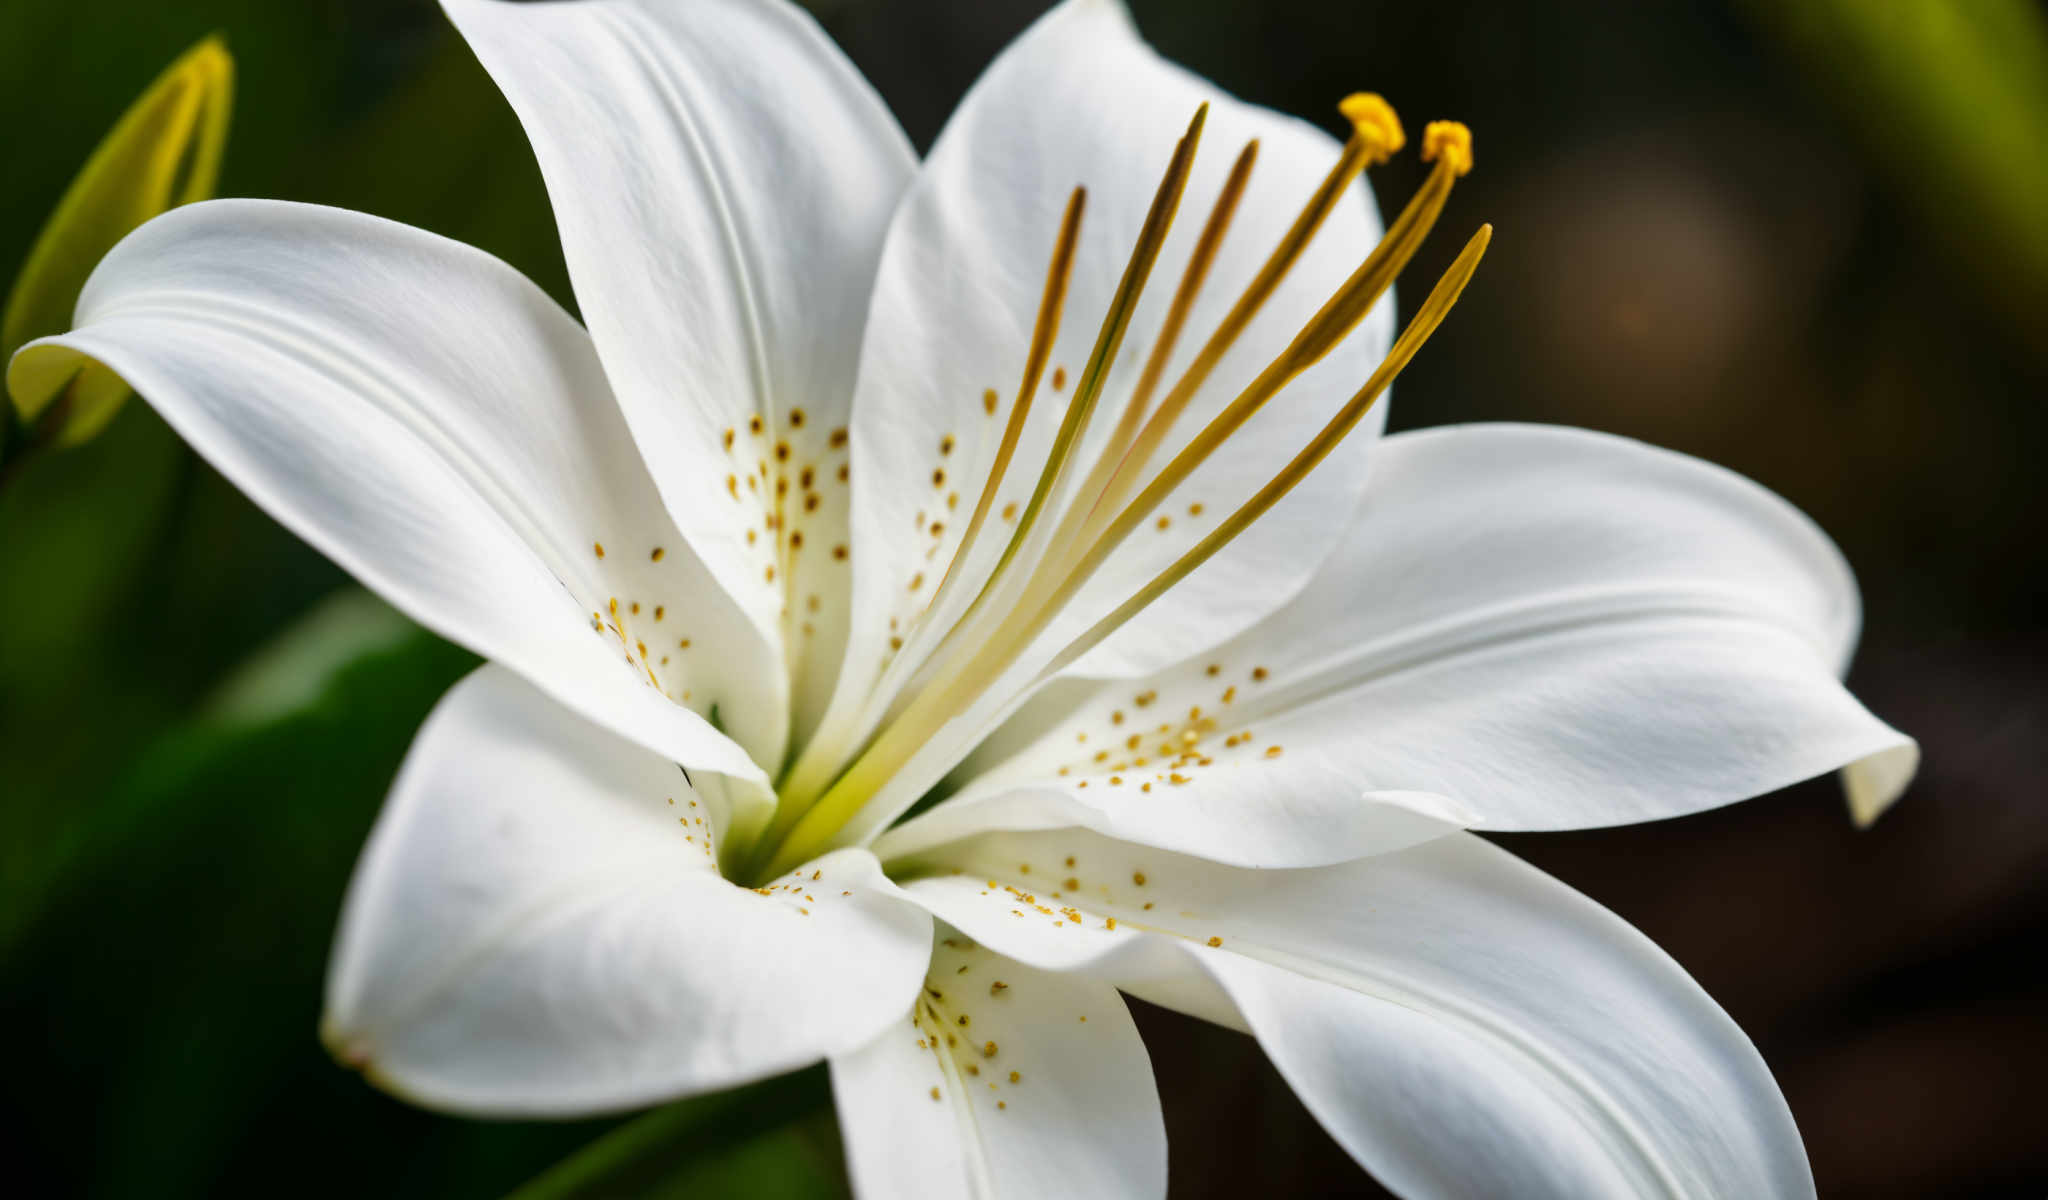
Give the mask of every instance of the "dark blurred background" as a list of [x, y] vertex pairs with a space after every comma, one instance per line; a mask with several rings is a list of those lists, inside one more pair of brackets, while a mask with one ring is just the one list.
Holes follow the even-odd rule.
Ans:
[[[1828, 779], [1688, 820], [1620, 830], [1500, 839], [1637, 924], [1685, 965], [1755, 1039], [1786, 1089], [1825, 1197], [2048, 1195], [2048, 816], [2041, 459], [2048, 361], [2048, 60], [2042, 9], [1998, 0], [1594, 3], [1133, 0], [1140, 24], [1161, 50], [1249, 99], [1337, 126], [1334, 101], [1357, 88], [1385, 92], [1410, 123], [1455, 116], [1475, 128], [1478, 168], [1454, 197], [1447, 228], [1495, 223], [1495, 247], [1462, 307], [1396, 389], [1393, 428], [1485, 419], [1560, 422], [1629, 434], [1729, 465], [1789, 498], [1830, 530], [1860, 574], [1868, 617], [1852, 685], [1875, 711], [1923, 742], [1922, 777], [1875, 829], [1857, 833]], [[182, 447], [143, 404], [131, 404], [106, 437], [32, 466], [0, 498], [0, 1019], [13, 1040], [0, 1097], [0, 1145], [22, 1195], [503, 1195], [610, 1127], [463, 1123], [404, 1108], [329, 1063], [313, 1037], [326, 949], [346, 876], [412, 729], [469, 660], [359, 597], [339, 572], [270, 522]], [[186, 45], [220, 29], [237, 57], [239, 92], [222, 191], [362, 208], [484, 246], [570, 300], [537, 169], [497, 93], [427, 0], [13, 0], [0, 11], [1, 279], [9, 278], [65, 184], [126, 104]], [[1149, 1008], [1141, 1011], [1168, 1114], [1174, 1196], [1377, 1194], [1243, 1038]], [[643, 1171], [651, 1194], [840, 1195], [844, 1187], [819, 1074], [664, 1113], [667, 1153]], [[828, 0], [812, 6], [924, 147], [986, 60], [1044, 6], [1036, 0]], [[1389, 206], [1421, 180], [1412, 157], [1374, 173]], [[1448, 236], [1410, 274], [1433, 278], [1462, 239]]]

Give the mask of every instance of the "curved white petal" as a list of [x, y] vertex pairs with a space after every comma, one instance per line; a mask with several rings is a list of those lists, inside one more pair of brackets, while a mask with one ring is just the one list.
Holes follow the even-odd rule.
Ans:
[[905, 888], [941, 918], [992, 949], [1048, 969], [1087, 971], [1146, 998], [1252, 1031], [1315, 1116], [1352, 1155], [1401, 1195], [1803, 1197], [1814, 1191], [1797, 1131], [1769, 1072], [1746, 1037], [1673, 961], [1611, 913], [1478, 838], [1463, 834], [1337, 867], [1251, 872], [1071, 832], [985, 836], [932, 857], [942, 870]]
[[[1173, 149], [1200, 104], [1212, 106], [1184, 202], [1113, 368], [1070, 484], [1083, 476], [1129, 398], [1209, 210], [1242, 145], [1258, 138], [1257, 166], [1164, 377], [1169, 386], [1218, 324], [1340, 155], [1339, 142], [1307, 123], [1242, 103], [1155, 55], [1114, 0], [1069, 0], [1039, 21], [995, 61], [952, 117], [895, 217], [877, 280], [852, 421], [855, 595], [852, 640], [831, 730], [897, 654], [917, 662], [980, 589], [1028, 501]], [[1243, 629], [1298, 589], [1336, 540], [1327, 512], [1351, 510], [1361, 486], [1363, 463], [1378, 417], [1245, 536], [1165, 596], [1086, 660], [1098, 671], [1120, 673], [1156, 667]], [[1385, 303], [1347, 342], [1275, 400], [1163, 506], [1164, 531], [1148, 520], [1043, 637], [1048, 646], [1061, 646], [1153, 578], [1278, 470], [1365, 378], [1388, 344], [1392, 307]], [[1381, 226], [1362, 183], [1329, 216], [1315, 242], [1180, 419], [1154, 471], [1266, 365], [1377, 242]], [[1088, 192], [1064, 319], [1020, 445], [987, 521], [938, 610], [920, 620], [970, 522], [1015, 400], [1062, 213], [1077, 184]], [[1018, 561], [1032, 563], [1046, 546], [1030, 543]]]
[[[1769, 492], [1720, 468], [1625, 439], [1562, 428], [1483, 424], [1397, 435], [1380, 444], [1364, 502], [1341, 547], [1306, 590], [1265, 622], [1212, 652], [1138, 682], [1063, 682], [1011, 720], [959, 773], [967, 785], [944, 809], [1051, 790], [1106, 817], [1075, 823], [1231, 862], [1307, 865], [1353, 856], [1340, 836], [1321, 857], [1263, 858], [1262, 831], [1296, 829], [1303, 811], [1341, 810], [1382, 791], [1448, 796], [1438, 815], [1478, 829], [1554, 829], [1653, 820], [1743, 799], [1851, 764], [1866, 801], [1882, 807], [1904, 786], [1918, 757], [1915, 744], [1868, 713], [1835, 678], [1855, 641], [1858, 595], [1838, 552], [1808, 520]], [[1199, 827], [1228, 828], [1251, 840], [1218, 848]], [[972, 824], [962, 813], [946, 819], [953, 837]]]
[[330, 969], [323, 1037], [336, 1054], [397, 1094], [433, 1107], [484, 1115], [573, 1115], [622, 1108], [762, 1077], [865, 1044], [911, 1002], [928, 958], [930, 920], [891, 886], [865, 851], [837, 851], [759, 893], [722, 880], [713, 861], [727, 811], [692, 788], [679, 768], [573, 716], [507, 672], [487, 665], [449, 692], [421, 731], [366, 848], [349, 891]]
[[786, 734], [786, 692], [773, 650], [695, 558], [665, 515], [583, 330], [532, 284], [491, 256], [415, 229], [340, 209], [236, 199], [182, 207], [137, 230], [102, 261], [80, 296], [74, 332], [32, 344], [11, 363], [11, 373], [75, 371], [79, 354], [106, 364], [146, 398], [203, 456], [273, 516], [420, 623], [525, 675], [575, 709], [676, 760], [761, 786], [765, 777], [744, 752], [697, 715], [718, 706], [721, 723], [753, 754], [774, 763]]
[[684, 535], [765, 632], [787, 632], [802, 734], [829, 694], [844, 634], [847, 561], [830, 552], [846, 540], [845, 425], [870, 289], [887, 222], [916, 164], [911, 148], [881, 101], [806, 14], [782, 0], [620, 0], [527, 4], [485, 0], [443, 0], [443, 6], [519, 114], [546, 179], [579, 303], [636, 436]]
[[852, 1179], [861, 1196], [908, 1200], [1031, 1200], [1051, 1196], [1113, 1200], [1166, 1194], [1166, 1148], [1162, 1117], [1148, 1057], [1121, 997], [1112, 986], [1082, 976], [1047, 973], [993, 953], [952, 931], [940, 930], [925, 988], [914, 1009], [867, 1045], [831, 1059], [833, 1089]]

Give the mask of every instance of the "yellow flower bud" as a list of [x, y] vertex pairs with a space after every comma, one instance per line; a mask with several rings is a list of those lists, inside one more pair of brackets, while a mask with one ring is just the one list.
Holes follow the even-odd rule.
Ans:
[[[215, 187], [232, 107], [233, 61], [218, 36], [207, 37], [175, 61], [121, 117], [65, 193], [32, 248], [10, 292], [0, 324], [0, 364], [28, 340], [69, 330], [78, 294], [101, 257], [133, 229], [172, 207], [210, 197]], [[111, 420], [129, 391], [123, 382], [103, 367], [88, 364], [71, 373], [20, 372], [10, 383], [10, 394], [29, 446], [7, 446], [9, 457], [38, 444], [73, 445], [91, 438]]]

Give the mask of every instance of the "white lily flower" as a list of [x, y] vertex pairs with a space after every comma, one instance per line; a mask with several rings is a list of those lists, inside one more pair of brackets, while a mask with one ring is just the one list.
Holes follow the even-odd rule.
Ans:
[[1112, 0], [1068, 0], [998, 58], [921, 165], [879, 100], [806, 16], [778, 0], [443, 1], [523, 120], [547, 180], [587, 331], [512, 270], [475, 250], [361, 214], [234, 200], [186, 207], [144, 227], [106, 258], [80, 300], [75, 331], [25, 348], [14, 376], [109, 365], [266, 509], [416, 620], [493, 660], [446, 696], [413, 747], [352, 884], [333, 961], [324, 1034], [338, 1054], [399, 1095], [459, 1113], [569, 1115], [633, 1107], [829, 1060], [855, 1184], [868, 1196], [1160, 1195], [1164, 1134], [1149, 1066], [1117, 988], [1251, 1032], [1337, 1141], [1402, 1194], [1805, 1196], [1813, 1187], [1793, 1121], [1754, 1047], [1678, 967], [1615, 917], [1464, 831], [1582, 828], [1692, 813], [1844, 766], [1858, 814], [1873, 818], [1910, 778], [1918, 751], [1840, 687], [1859, 621], [1855, 583], [1827, 538], [1777, 498], [1718, 468], [1617, 438], [1561, 429], [1475, 425], [1378, 439], [1380, 391], [1442, 317], [1484, 248], [1477, 238], [1398, 343], [1384, 291], [1471, 160], [1461, 127], [1431, 127], [1435, 173], [1385, 241], [1358, 171], [1401, 147], [1390, 109], [1355, 97], [1350, 141], [1239, 102], [1152, 55]]

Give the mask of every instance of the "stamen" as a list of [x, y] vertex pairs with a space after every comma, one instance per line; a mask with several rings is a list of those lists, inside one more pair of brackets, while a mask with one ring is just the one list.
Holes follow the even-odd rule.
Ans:
[[1259, 144], [1256, 139], [1247, 143], [1234, 164], [1191, 255], [1160, 332], [1132, 396], [1104, 448], [1077, 493], [1077, 501], [1069, 507], [1050, 543], [1055, 548], [1070, 546], [1082, 537], [1082, 526], [1096, 509], [1090, 498], [1101, 496], [1130, 446], [1230, 224], [1255, 164]]
[[1071, 462], [1154, 263], [1167, 235], [1185, 187], [1208, 110], [1206, 102], [1198, 110], [1176, 149], [1155, 196], [1087, 363], [1038, 482], [1013, 535], [975, 603], [980, 604], [1010, 564]]
[[1135, 389], [1124, 420], [1134, 427], [1151, 399], [1214, 260], [1244, 192], [1257, 157], [1259, 143], [1255, 138], [1246, 144], [1230, 171], [1194, 248], [1159, 335]]
[[[1097, 503], [1097, 510], [1068, 559], [1078, 562], [1098, 547], [1120, 541], [1287, 383], [1325, 356], [1364, 319], [1427, 238], [1447, 201], [1455, 178], [1470, 168], [1469, 133], [1460, 143], [1455, 135], [1465, 127], [1455, 122], [1436, 122], [1429, 128], [1444, 131], [1437, 144], [1447, 153], [1374, 250], [1273, 363], [1184, 448], [1120, 514], [1109, 520], [1110, 504], [1120, 497], [1107, 490]], [[1113, 484], [1130, 478], [1121, 471]], [[1135, 459], [1140, 449], [1135, 446], [1129, 459]]]
[[[1228, 544], [1292, 490], [1343, 441], [1442, 322], [1463, 292], [1490, 241], [1492, 226], [1484, 225], [1472, 238], [1364, 386], [1274, 478], [1202, 540], [1112, 612], [1062, 649], [1035, 677], [1042, 681], [1071, 664]], [[907, 756], [893, 741], [920, 740], [929, 732], [919, 708], [949, 713], [954, 702], [937, 691], [925, 693], [800, 823], [766, 872], [771, 877], [802, 862], [831, 839], [871, 793], [858, 790], [862, 775], [894, 771]], [[1058, 610], [1056, 605], [1041, 609], [1011, 647], [1022, 648]], [[1004, 663], [990, 660], [989, 647], [972, 664], [977, 675], [992, 676]], [[1099, 565], [1102, 556], [1092, 554], [1085, 573]]]
[[[1186, 401], [1205, 374], [1204, 355], [1220, 356], [1271, 291], [1361, 165], [1340, 163], [1183, 378], [1160, 405], [1091, 506], [1087, 489], [1077, 494], [1067, 516], [1085, 505], [1102, 528], [1070, 551], [1057, 538], [1019, 588], [1002, 583], [1036, 521], [1060, 490], [1186, 183], [1206, 108], [1177, 146], [1025, 512], [980, 592], [917, 671], [904, 706], [881, 717], [882, 727], [813, 803], [794, 803], [786, 792], [773, 835], [760, 842], [768, 876], [777, 875], [846, 836], [851, 823], [885, 820], [869, 803], [946, 723], [972, 706], [979, 691], [1010, 669], [1136, 526], [1275, 394], [1349, 335], [1385, 292], [1439, 217], [1454, 180], [1472, 168], [1471, 135], [1456, 122], [1432, 123], [1422, 152], [1438, 166], [1374, 250], [1278, 357], [1113, 518], [1104, 519], [1112, 489], [1133, 487], [1125, 472], [1140, 463], [1147, 434], [1164, 437], [1169, 409]], [[1492, 227], [1485, 226], [1474, 236], [1366, 383], [1280, 472], [1185, 553], [1037, 669], [1034, 684], [1070, 665], [1227, 545], [1287, 495], [1347, 437], [1453, 308], [1486, 250]], [[1141, 412], [1207, 272], [1249, 172], [1256, 149], [1247, 147], [1227, 181], [1169, 311], [1167, 324], [1140, 381], [1134, 410]], [[1358, 96], [1344, 102], [1356, 130], [1343, 158], [1378, 161], [1402, 143], [1398, 121], [1378, 97]], [[1021, 431], [1022, 416], [1014, 414], [994, 471], [969, 528], [983, 524]], [[1070, 270], [1080, 199], [1076, 194], [1054, 258], [1055, 274]], [[1054, 338], [1036, 331], [1021, 410]], [[1004, 609], [969, 628], [1001, 586]], [[1058, 313], [1050, 279], [1047, 296], [1055, 325]]]
[[[1170, 228], [1185, 189], [1208, 112], [1206, 102], [1199, 107], [1171, 157], [1065, 415], [1037, 485], [1002, 554], [954, 630], [968, 623], [994, 592], [1068, 468]], [[785, 793], [771, 824], [771, 836], [789, 830], [782, 848], [764, 870], [771, 877], [808, 858], [807, 842], [821, 842], [839, 829], [865, 799], [867, 793], [848, 790], [844, 775], [813, 802]], [[1061, 273], [1060, 302], [1064, 302], [1065, 274], [1071, 269], [1072, 245], [1066, 245], [1063, 254], [1056, 249], [1054, 269]], [[977, 507], [977, 517], [983, 519], [997, 487], [992, 480]], [[1022, 414], [1015, 414], [1004, 438], [1009, 451], [1015, 450], [1011, 432], [1021, 433]], [[1073, 223], [1078, 224], [1081, 191], [1068, 207]], [[1053, 326], [1045, 334], [1045, 348], [1049, 351], [1059, 315], [1055, 309]], [[776, 845], [775, 835], [761, 840], [762, 847]], [[953, 562], [960, 562], [964, 545], [955, 552]], [[806, 829], [823, 831], [806, 838]], [[1037, 376], [1027, 376], [1034, 388]], [[1033, 351], [1039, 348], [1035, 332]]]
[[1431, 336], [1458, 301], [1490, 242], [1492, 225], [1482, 225], [1437, 285], [1370, 379], [1294, 459], [1244, 505], [1220, 522], [1219, 526], [1154, 579], [1062, 650], [1042, 672], [1040, 678], [1054, 674], [1080, 657], [1208, 559], [1281, 500], [1341, 443]]
[[[1434, 172], [1391, 226], [1382, 241], [1276, 359], [1155, 476], [1126, 508], [1110, 517], [1114, 483], [1131, 479], [1122, 469], [1096, 503], [1087, 521], [1060, 560], [1045, 563], [1016, 608], [1023, 613], [1050, 613], [1073, 597], [1106, 555], [1287, 384], [1339, 344], [1372, 309], [1426, 238], [1447, 201], [1456, 173], [1447, 159]], [[1140, 461], [1138, 447], [1124, 460], [1127, 467]], [[1028, 620], [1020, 627], [1039, 628]]]
[[1208, 109], [1206, 103], [1199, 108], [1178, 145], [1159, 186], [1090, 355], [1033, 492], [998, 561], [983, 582], [981, 590], [925, 661], [938, 664], [929, 673], [943, 674], [943, 657], [1006, 581], [1007, 573], [1071, 464], [1141, 294], [1171, 226], [1191, 170]]
[[[1057, 235], [1017, 395], [982, 492], [961, 540], [955, 549], [933, 599], [913, 619], [912, 632], [947, 599], [959, 577], [954, 570], [972, 550], [1015, 451], [1060, 328], [1086, 202], [1086, 187], [1076, 187], [1069, 197]], [[770, 845], [781, 838], [826, 787], [843, 762], [827, 752], [823, 742], [816, 739], [806, 748], [779, 787], [780, 802], [761, 844]], [[999, 399], [993, 388], [984, 395], [985, 406], [992, 414]], [[909, 630], [892, 638], [893, 649], [901, 650]], [[1011, 519], [1015, 505], [1004, 508], [1004, 519]]]
[[1068, 202], [1049, 269], [1019, 391], [987, 479], [965, 531], [926, 613], [938, 607], [955, 578], [954, 568], [966, 558], [992, 506], [1021, 435], [1038, 384], [1057, 337], [1086, 198], [1086, 188], [1076, 187]]
[[1161, 488], [1158, 479], [1120, 519], [1117, 508], [1137, 485], [1138, 473], [1163, 442], [1175, 420], [1275, 288], [1359, 171], [1405, 144], [1405, 136], [1391, 106], [1377, 94], [1361, 93], [1346, 98], [1339, 108], [1355, 126], [1344, 153], [1247, 290], [1132, 445], [1109, 446], [1052, 541], [1056, 553], [1043, 563], [1015, 607], [1022, 612], [1035, 612], [1053, 592], [1068, 597], [1074, 567], [1094, 545], [1118, 539], [1288, 381], [1332, 349], [1367, 314], [1428, 233], [1448, 197], [1452, 176], [1437, 171], [1388, 231], [1375, 251], [1278, 360], [1219, 418], [1167, 468], [1174, 482]]
[[1458, 121], [1436, 121], [1426, 126], [1421, 156], [1425, 162], [1441, 161], [1456, 175], [1461, 177], [1469, 172], [1473, 166], [1472, 139], [1469, 129]]
[[[1091, 524], [1115, 511], [1135, 486], [1137, 473], [1162, 443], [1176, 419], [1276, 289], [1360, 173], [1368, 166], [1383, 161], [1406, 142], [1393, 108], [1377, 94], [1358, 93], [1340, 103], [1340, 112], [1353, 123], [1353, 131], [1336, 163], [1246, 289], [1145, 426], [1110, 479], [1096, 505]], [[1092, 533], [1080, 541], [1085, 545]]]
[[1392, 106], [1378, 93], [1353, 93], [1338, 104], [1339, 112], [1353, 124], [1354, 135], [1366, 145], [1369, 166], [1383, 163], [1405, 146], [1405, 133]]

